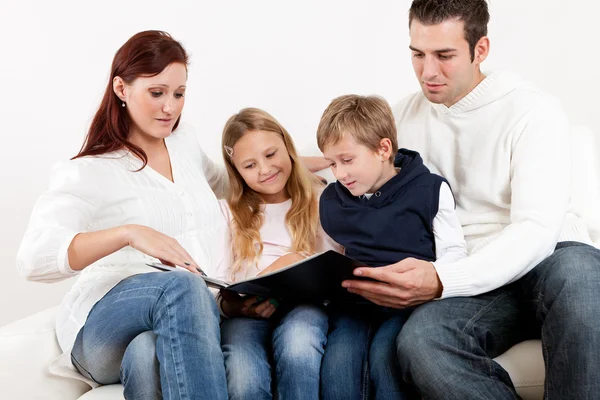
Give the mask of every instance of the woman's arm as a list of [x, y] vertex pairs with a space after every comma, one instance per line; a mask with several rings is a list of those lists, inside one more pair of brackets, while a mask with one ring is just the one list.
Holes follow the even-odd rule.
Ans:
[[176, 240], [153, 229], [145, 226], [131, 224], [94, 232], [80, 233], [75, 236], [68, 247], [68, 263], [72, 270], [81, 270], [102, 258], [107, 256], [121, 249], [126, 246], [130, 246], [146, 254], [159, 259], [162, 263], [170, 265], [177, 265], [188, 269], [192, 272], [197, 273], [197, 265], [190, 255]]
[[38, 200], [33, 210], [29, 225], [18, 252], [16, 263], [19, 270], [28, 280], [46, 282], [52, 282], [67, 279], [92, 263], [129, 245], [151, 256], [159, 258], [164, 262], [179, 265], [195, 271], [196, 264], [175, 240], [150, 228], [137, 225], [125, 225], [101, 231], [87, 232], [96, 212], [103, 207], [102, 192], [98, 190], [98, 181], [103, 175], [89, 163], [81, 163], [72, 161], [57, 164], [52, 171], [49, 188]]

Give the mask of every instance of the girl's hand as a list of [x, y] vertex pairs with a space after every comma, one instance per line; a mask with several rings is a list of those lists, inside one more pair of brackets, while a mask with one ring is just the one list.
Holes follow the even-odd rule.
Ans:
[[266, 319], [272, 317], [278, 306], [278, 302], [274, 299], [266, 299], [262, 297], [252, 296], [247, 296], [243, 297], [230, 291], [223, 290], [220, 292], [222, 298], [221, 307], [222, 311], [229, 317], [238, 317], [261, 318]]
[[140, 225], [125, 225], [125, 239], [127, 244], [137, 250], [150, 256], [158, 258], [163, 264], [182, 267], [194, 273], [199, 274], [199, 267], [186, 250], [173, 238], [148, 227]]

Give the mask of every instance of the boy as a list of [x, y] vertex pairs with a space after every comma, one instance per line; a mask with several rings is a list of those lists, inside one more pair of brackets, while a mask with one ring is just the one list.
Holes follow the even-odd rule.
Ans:
[[[430, 173], [417, 152], [397, 148], [397, 134], [391, 109], [385, 100], [374, 96], [345, 95], [334, 99], [322, 116], [317, 133], [318, 144], [338, 181], [326, 187], [320, 199], [320, 216], [323, 229], [331, 238], [344, 247], [346, 255], [373, 267], [389, 265], [409, 257], [437, 263], [451, 262], [466, 256], [467, 251], [462, 228], [455, 211], [454, 199], [448, 183], [440, 176]], [[350, 306], [330, 304], [330, 332], [322, 366], [323, 398], [362, 398], [368, 395], [369, 382], [366, 376], [370, 375], [377, 399], [404, 398], [403, 388], [396, 372], [395, 340], [410, 310], [395, 310], [370, 303]]]

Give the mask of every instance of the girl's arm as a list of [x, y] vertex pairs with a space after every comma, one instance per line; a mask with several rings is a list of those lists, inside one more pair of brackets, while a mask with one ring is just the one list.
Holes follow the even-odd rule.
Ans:
[[305, 259], [306, 257], [296, 253], [289, 253], [285, 255], [280, 257], [268, 266], [257, 274], [258, 276], [273, 272], [288, 266], [292, 264]]
[[323, 157], [318, 157], [313, 156], [309, 157], [300, 157], [303, 163], [310, 172], [317, 172], [326, 169], [330, 167], [330, 163]]

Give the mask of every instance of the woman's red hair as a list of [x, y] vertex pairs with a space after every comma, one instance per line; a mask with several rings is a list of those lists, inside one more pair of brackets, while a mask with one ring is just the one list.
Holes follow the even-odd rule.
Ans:
[[[81, 150], [73, 159], [88, 156], [95, 156], [126, 148], [143, 160], [143, 168], [147, 163], [147, 156], [143, 150], [128, 140], [130, 121], [126, 108], [122, 107], [121, 101], [113, 91], [113, 79], [119, 75], [126, 84], [130, 84], [139, 76], [154, 76], [160, 73], [171, 63], [180, 63], [188, 67], [188, 56], [182, 45], [165, 32], [152, 30], [138, 33], [130, 38], [116, 53], [112, 64], [110, 77], [101, 104], [93, 119]], [[177, 128], [179, 121], [178, 117], [173, 129]]]

